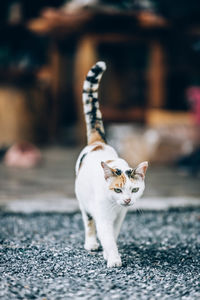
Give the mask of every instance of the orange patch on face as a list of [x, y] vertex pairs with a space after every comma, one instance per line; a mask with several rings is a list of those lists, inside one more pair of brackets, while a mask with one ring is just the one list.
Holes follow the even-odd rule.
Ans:
[[113, 177], [113, 180], [109, 187], [109, 189], [112, 189], [110, 190], [117, 188], [121, 188], [125, 185], [126, 181], [126, 178], [124, 174], [121, 174], [121, 175]]

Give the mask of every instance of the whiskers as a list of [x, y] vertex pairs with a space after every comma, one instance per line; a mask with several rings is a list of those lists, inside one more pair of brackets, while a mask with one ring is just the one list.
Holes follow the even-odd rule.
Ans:
[[144, 213], [142, 209], [137, 208], [136, 211], [139, 215], [143, 215]]
[[111, 201], [111, 205], [110, 209], [111, 207], [111, 212], [113, 212], [117, 207], [118, 209], [119, 204], [118, 206], [117, 203], [115, 201]]

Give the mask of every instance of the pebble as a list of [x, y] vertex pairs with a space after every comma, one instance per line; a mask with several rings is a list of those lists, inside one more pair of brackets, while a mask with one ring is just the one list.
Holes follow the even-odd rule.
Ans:
[[80, 213], [71, 214], [47, 213], [21, 214], [0, 212], [0, 299], [8, 300], [23, 299], [92, 299], [96, 300], [103, 299], [149, 299], [200, 299], [200, 287], [199, 276], [200, 272], [199, 243], [198, 237], [200, 230], [200, 222], [195, 221], [200, 217], [200, 208], [194, 209], [181, 209], [166, 211], [137, 213], [133, 211], [127, 215], [120, 234], [118, 244], [123, 264], [121, 268], [108, 269], [102, 255], [102, 249], [91, 254], [84, 250], [84, 231]]

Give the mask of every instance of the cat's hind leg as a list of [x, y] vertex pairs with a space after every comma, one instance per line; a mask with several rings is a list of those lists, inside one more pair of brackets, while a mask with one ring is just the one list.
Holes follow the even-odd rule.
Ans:
[[87, 213], [82, 209], [81, 211], [83, 219], [85, 230], [85, 241], [84, 248], [89, 251], [96, 250], [99, 248], [99, 243], [97, 242], [96, 233], [96, 229], [94, 220], [91, 215]]

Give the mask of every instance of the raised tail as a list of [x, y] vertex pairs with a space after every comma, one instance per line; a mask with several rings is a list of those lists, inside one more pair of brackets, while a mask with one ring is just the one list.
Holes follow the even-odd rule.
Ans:
[[103, 74], [106, 69], [106, 65], [104, 61], [99, 61], [92, 67], [88, 73], [83, 85], [83, 104], [86, 124], [87, 130], [87, 136], [88, 144], [91, 144], [96, 141], [106, 142], [104, 129], [101, 112], [100, 113], [98, 98], [98, 93], [99, 83]]

